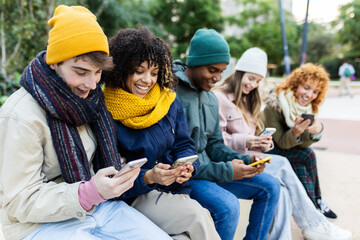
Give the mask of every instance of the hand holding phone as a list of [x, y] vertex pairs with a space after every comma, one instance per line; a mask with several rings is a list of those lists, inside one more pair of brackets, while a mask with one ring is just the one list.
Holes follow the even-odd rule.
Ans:
[[146, 163], [147, 162], [147, 158], [143, 158], [135, 160], [134, 160], [127, 163], [126, 164], [123, 168], [120, 169], [118, 173], [113, 176], [113, 177], [117, 177], [133, 169], [133, 168], [140, 167]]
[[189, 156], [177, 159], [172, 165], [172, 168], [176, 168], [178, 166], [183, 165], [187, 163], [191, 163], [191, 164], [197, 160], [198, 158], [198, 156], [196, 155], [192, 155], [190, 156]]
[[268, 162], [272, 157], [271, 156], [266, 158], [265, 158], [258, 161], [252, 163], [247, 166], [255, 166], [261, 163]]
[[312, 125], [314, 121], [315, 115], [311, 113], [304, 113], [300, 116], [304, 119], [304, 121], [308, 119], [310, 119], [310, 121], [311, 121], [309, 126], [310, 126]]
[[259, 135], [259, 136], [263, 136], [267, 137], [271, 136], [276, 132], [276, 128], [265, 128]]

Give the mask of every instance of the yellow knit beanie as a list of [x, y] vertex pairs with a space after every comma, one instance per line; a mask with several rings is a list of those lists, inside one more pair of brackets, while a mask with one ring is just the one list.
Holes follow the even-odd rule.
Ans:
[[96, 20], [96, 16], [83, 6], [70, 6], [60, 5], [55, 10], [54, 16], [47, 23], [54, 28], [50, 29], [46, 57], [47, 64], [55, 64], [82, 54], [95, 51], [101, 51], [109, 54], [109, 48], [107, 38], [102, 29]]

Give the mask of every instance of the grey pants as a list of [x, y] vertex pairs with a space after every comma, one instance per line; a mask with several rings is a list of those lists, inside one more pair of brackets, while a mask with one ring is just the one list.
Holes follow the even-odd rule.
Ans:
[[216, 231], [214, 223], [208, 210], [203, 208], [198, 202], [192, 199], [187, 194], [174, 194], [162, 192], [154, 190], [144, 195], [140, 196], [133, 202], [132, 206], [146, 216], [174, 239], [179, 240], [187, 239], [200, 240], [220, 240], [218, 233]]

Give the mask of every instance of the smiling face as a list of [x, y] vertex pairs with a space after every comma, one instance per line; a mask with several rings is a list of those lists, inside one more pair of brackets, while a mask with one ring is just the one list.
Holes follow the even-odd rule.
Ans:
[[54, 70], [57, 74], [65, 82], [72, 92], [81, 98], [86, 99], [90, 92], [90, 90], [96, 89], [97, 84], [100, 80], [102, 71], [102, 69], [97, 67], [90, 63], [89, 59], [77, 58], [73, 58], [65, 60], [61, 63], [53, 64], [50, 65], [50, 68]]
[[147, 61], [143, 61], [139, 66], [135, 67], [135, 71], [133, 74], [129, 74], [125, 84], [128, 91], [133, 94], [142, 98], [146, 96], [146, 95], [153, 87], [157, 81], [158, 77], [159, 69], [158, 67], [153, 65], [149, 65]]
[[316, 99], [320, 92], [320, 91], [318, 88], [318, 83], [317, 81], [313, 82], [308, 81], [303, 85], [298, 86], [298, 87], [295, 93], [295, 98], [296, 96], [297, 101], [301, 106], [305, 106], [309, 104], [314, 100]]
[[253, 73], [245, 72], [242, 78], [241, 87], [243, 95], [244, 94], [248, 94], [253, 90], [257, 88], [258, 88], [259, 84], [263, 77], [261, 75]]
[[214, 64], [189, 68], [187, 69], [189, 73], [188, 77], [189, 77], [191, 83], [197, 88], [208, 92], [209, 91], [215, 86], [215, 84], [221, 80], [221, 76], [222, 72], [226, 69], [227, 65], [227, 63], [217, 63], [219, 64]]

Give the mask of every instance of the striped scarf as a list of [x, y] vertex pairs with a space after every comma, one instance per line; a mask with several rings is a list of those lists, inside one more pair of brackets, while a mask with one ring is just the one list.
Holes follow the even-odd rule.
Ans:
[[93, 161], [94, 171], [113, 165], [116, 169], [120, 169], [120, 156], [117, 151], [115, 132], [111, 115], [107, 110], [100, 86], [90, 93], [86, 99], [83, 99], [74, 94], [62, 79], [46, 64], [45, 59], [46, 53], [44, 50], [34, 59], [24, 71], [20, 81], [21, 84], [33, 97], [46, 112], [47, 120], [63, 177], [66, 182], [71, 183], [82, 181], [88, 181], [91, 177], [89, 163], [85, 150], [78, 132], [77, 127], [85, 124], [89, 124], [95, 135], [97, 140], [97, 147]]

